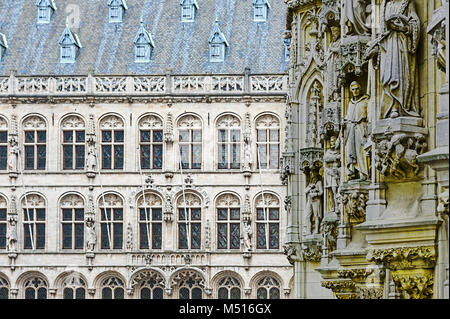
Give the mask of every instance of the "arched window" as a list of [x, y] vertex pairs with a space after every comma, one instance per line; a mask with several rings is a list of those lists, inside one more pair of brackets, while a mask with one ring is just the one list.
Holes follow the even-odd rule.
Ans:
[[105, 194], [101, 196], [100, 195], [99, 206], [101, 214], [100, 224], [101, 232], [101, 249], [122, 249], [123, 245], [123, 201], [118, 195], [114, 194]]
[[24, 249], [45, 249], [45, 234], [46, 208], [45, 201], [43, 197], [37, 194], [28, 194], [23, 197], [22, 201], [24, 240]]
[[67, 170], [84, 169], [85, 161], [85, 124], [82, 118], [78, 116], [72, 115], [65, 118], [61, 124], [62, 130], [62, 135], [63, 169]]
[[181, 271], [175, 275], [171, 282], [171, 286], [176, 286], [178, 294], [179, 299], [203, 299], [203, 294], [204, 280], [200, 274], [194, 271]]
[[[280, 218], [279, 214], [280, 210], [280, 206], [278, 198], [274, 195], [270, 193], [264, 192], [257, 197], [255, 205], [256, 209], [256, 231], [257, 249], [279, 249], [280, 233], [279, 235], [280, 227], [279, 226]], [[269, 242], [269, 247], [267, 247], [267, 242]], [[267, 234], [267, 229], [269, 230]]]
[[102, 299], [124, 299], [124, 284], [122, 280], [116, 277], [109, 277], [103, 281], [102, 284]]
[[3, 299], [9, 299], [9, 284], [7, 280], [1, 276], [0, 277], [0, 300]]
[[240, 156], [241, 144], [241, 127], [240, 120], [235, 116], [227, 114], [220, 117], [217, 122], [218, 138], [218, 169], [240, 169], [240, 162], [241, 154]]
[[201, 249], [201, 199], [196, 195], [191, 193], [187, 193], [184, 195], [179, 196], [177, 203], [178, 213], [178, 249]]
[[216, 201], [217, 217], [217, 249], [240, 249], [240, 202], [238, 196], [231, 194], [223, 194], [218, 197]]
[[139, 298], [142, 299], [163, 299], [163, 294], [165, 286], [165, 281], [163, 277], [158, 273], [154, 271], [150, 270], [144, 270], [133, 276], [131, 287], [137, 286], [138, 290]]
[[24, 286], [25, 295], [25, 299], [47, 299], [47, 288], [48, 286], [46, 281], [41, 278], [37, 276], [33, 276], [26, 280]]
[[153, 115], [147, 115], [139, 121], [140, 155], [140, 164], [142, 169], [161, 169], [163, 165], [163, 123], [160, 118]]
[[0, 195], [0, 249], [6, 249], [7, 233], [7, 203], [4, 197]]
[[280, 299], [280, 283], [274, 278], [270, 276], [266, 276], [261, 279], [257, 282], [257, 299]]
[[179, 119], [178, 123], [179, 137], [179, 148], [178, 153], [180, 159], [181, 156], [181, 164], [183, 169], [201, 169], [202, 159], [202, 124], [200, 120], [197, 116], [191, 115], [186, 115]]
[[62, 229], [62, 249], [84, 249], [84, 200], [79, 196], [74, 194], [70, 194], [65, 196], [61, 200], [61, 209], [62, 217], [61, 221]]
[[269, 114], [264, 114], [266, 115], [259, 116], [256, 121], [257, 139], [257, 150], [258, 168], [267, 169], [279, 169], [280, 139], [280, 124], [278, 119], [274, 116]]
[[[139, 245], [140, 249], [162, 249], [162, 199], [158, 196], [151, 193], [147, 193], [140, 197], [138, 202], [139, 212]], [[149, 242], [151, 243], [151, 247], [149, 247]]]
[[23, 123], [24, 133], [24, 168], [27, 170], [45, 170], [46, 166], [46, 122], [39, 116], [33, 115], [26, 118]]
[[6, 170], [7, 168], [8, 147], [8, 126], [6, 121], [4, 118], [0, 117], [0, 170]]
[[100, 123], [101, 135], [101, 147], [102, 165], [102, 169], [123, 169], [124, 165], [124, 123], [122, 119], [115, 115], [108, 115], [102, 119]]
[[75, 274], [70, 274], [65, 280], [63, 286], [63, 299], [85, 299], [86, 293], [86, 284], [85, 282], [79, 275]]
[[239, 280], [232, 276], [226, 276], [219, 281], [218, 288], [218, 299], [241, 299], [241, 284]]

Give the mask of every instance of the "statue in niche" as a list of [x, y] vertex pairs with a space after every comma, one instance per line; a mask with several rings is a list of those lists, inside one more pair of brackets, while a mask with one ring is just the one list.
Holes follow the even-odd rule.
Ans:
[[313, 224], [314, 226], [314, 234], [318, 234], [320, 227], [320, 222], [322, 218], [322, 202], [323, 188], [320, 174], [314, 169], [311, 173], [311, 178], [309, 183], [305, 190], [306, 198], [306, 230], [307, 234], [313, 234]]
[[89, 145], [87, 157], [87, 163], [86, 165], [87, 171], [95, 171], [97, 166], [97, 158], [96, 154], [95, 147], [94, 145]]
[[366, 0], [343, 0], [343, 9], [342, 13], [344, 21], [346, 31], [346, 35], [364, 35], [369, 34], [370, 30], [370, 23], [368, 20], [369, 15], [370, 17], [370, 12], [366, 12], [369, 7]]
[[416, 61], [416, 53], [420, 36], [420, 21], [415, 10], [414, 1], [408, 0], [384, 0], [380, 8], [381, 30], [380, 37], [367, 48], [366, 56], [370, 58], [380, 54], [380, 81], [382, 86], [381, 109], [381, 114], [382, 118], [395, 118], [401, 116], [406, 116], [419, 117], [418, 72]]
[[331, 42], [325, 55], [323, 63], [321, 68], [326, 68], [327, 90], [327, 97], [329, 101], [338, 101], [340, 92], [339, 87], [340, 82], [339, 73], [337, 70], [338, 65], [340, 56], [340, 40], [339, 42], [340, 34], [340, 27], [336, 26], [330, 27], [331, 33]]
[[350, 91], [352, 96], [349, 102], [347, 113], [344, 122], [344, 138], [346, 157], [345, 155], [347, 172], [349, 180], [358, 179], [358, 174], [360, 180], [367, 180], [368, 176], [369, 176], [367, 158], [365, 150], [368, 136], [367, 117], [367, 108], [370, 96], [361, 94], [361, 85], [355, 81], [350, 84]]
[[7, 248], [8, 252], [16, 252], [17, 234], [17, 229], [16, 225], [17, 223], [15, 219], [14, 218], [10, 218], [9, 220], [9, 224], [8, 226], [6, 240], [7, 238]]
[[87, 250], [92, 252], [93, 251], [94, 251], [97, 239], [96, 237], [94, 221], [92, 219], [88, 219], [87, 221], [86, 219], [86, 226], [87, 230], [86, 231], [87, 235], [86, 242]]
[[244, 222], [243, 229], [243, 233], [241, 238], [244, 252], [249, 252], [252, 250], [251, 239], [253, 233], [252, 232], [252, 228], [250, 222]]
[[331, 193], [331, 203], [332, 211], [337, 212], [337, 200], [339, 195], [338, 190], [339, 185], [340, 181], [340, 154], [339, 149], [340, 145], [339, 140], [336, 136], [330, 136], [330, 148], [325, 152], [323, 160], [325, 164], [324, 171], [324, 175], [327, 189], [330, 189]]
[[9, 154], [10, 152], [8, 163], [8, 167], [10, 172], [18, 172], [18, 158], [20, 150], [20, 149], [16, 140], [15, 139], [11, 139], [10, 142], [10, 149]]

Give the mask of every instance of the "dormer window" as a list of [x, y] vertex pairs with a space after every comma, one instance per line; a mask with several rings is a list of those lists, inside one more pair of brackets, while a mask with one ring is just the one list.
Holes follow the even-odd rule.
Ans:
[[57, 9], [55, 4], [53, 0], [39, 0], [34, 4], [38, 7], [37, 22], [37, 23], [42, 24], [46, 24], [50, 23], [52, 14]]
[[254, 21], [257, 22], [265, 22], [267, 19], [268, 10], [270, 7], [268, 0], [253, 0], [254, 14]]
[[184, 22], [194, 22], [195, 20], [196, 10], [198, 10], [198, 7], [197, 0], [180, 0], [181, 8], [181, 21]]
[[213, 31], [209, 39], [210, 53], [210, 62], [224, 62], [225, 58], [226, 49], [229, 45], [226, 39], [224, 34], [222, 32], [221, 33], [217, 20]]
[[128, 9], [127, 4], [125, 0], [109, 0], [108, 4], [109, 8], [109, 22], [112, 23], [119, 23], [123, 22], [123, 18], [124, 12]]
[[6, 37], [4, 34], [0, 33], [0, 61], [2, 60], [6, 50], [8, 47]]
[[290, 48], [291, 38], [288, 38], [284, 39], [284, 58], [285, 62], [289, 62], [290, 54]]
[[60, 63], [73, 63], [75, 62], [78, 50], [82, 47], [77, 35], [72, 33], [67, 24], [63, 33], [60, 38], [59, 45], [60, 43]]
[[145, 28], [142, 21], [140, 28], [134, 40], [135, 50], [135, 63], [146, 63], [150, 62], [151, 55], [154, 45], [152, 38], [149, 32]]

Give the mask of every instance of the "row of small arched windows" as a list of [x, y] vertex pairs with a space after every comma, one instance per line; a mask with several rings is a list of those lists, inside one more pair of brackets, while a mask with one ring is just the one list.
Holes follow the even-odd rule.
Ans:
[[[63, 118], [61, 125], [61, 166], [63, 170], [94, 170], [98, 168], [109, 170], [124, 170], [126, 136], [124, 119], [120, 116], [115, 114], [109, 114], [102, 117], [99, 122], [100, 129], [99, 144], [99, 150], [87, 143], [87, 128], [85, 120], [79, 115], [72, 114]], [[8, 122], [0, 116], [0, 171], [8, 169], [8, 162], [11, 170], [25, 170], [45, 170], [47, 163], [47, 142], [55, 139], [47, 137], [47, 122], [41, 115], [29, 115], [22, 122], [23, 131], [22, 144], [23, 159], [19, 163], [11, 158], [16, 150], [10, 145], [8, 155]], [[217, 170], [243, 168], [244, 163], [251, 163], [251, 156], [248, 149], [244, 148], [244, 135], [242, 122], [236, 115], [226, 114], [219, 117], [216, 122], [217, 136]], [[162, 169], [164, 157], [164, 140], [174, 139], [167, 134], [174, 134], [164, 129], [164, 122], [157, 114], [148, 114], [141, 117], [138, 121], [138, 129], [139, 165], [141, 169]], [[202, 169], [203, 134], [201, 117], [193, 114], [188, 114], [180, 117], [177, 121], [177, 127], [179, 148], [177, 154], [180, 166], [184, 169]], [[263, 169], [279, 169], [280, 141], [280, 120], [273, 114], [262, 114], [255, 118], [257, 154], [255, 164]]]
[[[131, 277], [131, 289], [125, 285], [125, 281], [119, 276], [113, 275], [105, 276], [99, 283], [99, 292], [95, 297], [103, 299], [127, 299], [126, 293], [128, 289], [128, 298], [149, 299], [164, 299], [168, 298], [165, 279], [160, 273], [150, 270], [144, 270]], [[203, 278], [198, 272], [192, 270], [188, 271], [182, 271], [172, 278], [170, 286], [174, 297], [180, 299], [201, 299], [208, 298], [205, 289], [205, 282]], [[59, 284], [60, 292], [54, 292], [57, 299], [84, 299], [89, 298], [89, 292], [86, 281], [82, 275], [77, 273], [72, 273], [65, 276]], [[22, 299], [49, 299], [49, 286], [45, 277], [38, 274], [33, 274], [20, 282], [17, 298]], [[216, 283], [215, 292], [212, 297], [218, 299], [243, 299], [245, 294], [242, 283], [238, 276], [228, 274], [219, 278]], [[265, 275], [257, 274], [254, 283], [257, 299], [281, 299], [281, 281], [273, 275]], [[11, 299], [11, 287], [5, 276], [0, 275], [0, 299]]]

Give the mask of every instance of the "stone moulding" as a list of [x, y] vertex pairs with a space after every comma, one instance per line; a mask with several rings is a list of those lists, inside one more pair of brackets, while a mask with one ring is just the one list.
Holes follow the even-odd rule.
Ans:
[[403, 247], [382, 249], [370, 250], [367, 255], [367, 260], [379, 264], [384, 264], [388, 268], [392, 270], [422, 268], [433, 268], [436, 262], [436, 248], [433, 246], [421, 246], [419, 247]]

